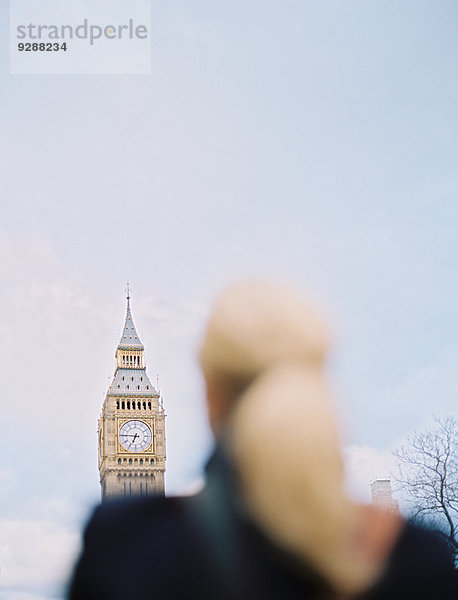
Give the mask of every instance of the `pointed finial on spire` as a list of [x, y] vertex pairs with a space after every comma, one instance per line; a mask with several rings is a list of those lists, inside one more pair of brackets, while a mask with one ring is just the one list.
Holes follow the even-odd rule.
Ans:
[[127, 282], [126, 293], [127, 304], [127, 308], [130, 308], [130, 299], [131, 289], [129, 283], [130, 282]]

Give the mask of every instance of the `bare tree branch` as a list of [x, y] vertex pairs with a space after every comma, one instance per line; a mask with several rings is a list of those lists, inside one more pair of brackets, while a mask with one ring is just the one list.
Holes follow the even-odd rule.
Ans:
[[456, 420], [451, 417], [443, 419], [436, 418], [437, 429], [430, 431], [416, 433], [408, 439], [406, 444], [393, 452], [398, 460], [398, 473], [395, 478], [399, 485], [407, 494], [411, 507], [413, 517], [422, 518], [429, 517], [440, 530], [441, 534], [446, 538], [456, 557], [458, 556], [458, 433]]

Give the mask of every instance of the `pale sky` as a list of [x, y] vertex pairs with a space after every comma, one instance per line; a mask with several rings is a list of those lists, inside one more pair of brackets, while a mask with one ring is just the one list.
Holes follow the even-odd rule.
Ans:
[[99, 496], [96, 423], [115, 366], [114, 354], [124, 322], [126, 281], [132, 285], [132, 315], [145, 347], [148, 373], [154, 382], [157, 373], [167, 412], [168, 494], [194, 488], [212, 443], [205, 422], [202, 381], [194, 358], [211, 301], [222, 286], [234, 280], [253, 276], [284, 281], [309, 294], [327, 317], [336, 338], [328, 370], [341, 414], [354, 494], [369, 499], [369, 479], [388, 474], [391, 450], [415, 430], [431, 426], [434, 415], [457, 415], [458, 297], [458, 152], [457, 3], [451, 1], [231, 0], [152, 0], [152, 75], [13, 76], [9, 74], [7, 3], [1, 4], [0, 103], [1, 136], [0, 219], [0, 340], [2, 432], [0, 439], [0, 600], [49, 600], [61, 597], [60, 586], [77, 551], [80, 528]]

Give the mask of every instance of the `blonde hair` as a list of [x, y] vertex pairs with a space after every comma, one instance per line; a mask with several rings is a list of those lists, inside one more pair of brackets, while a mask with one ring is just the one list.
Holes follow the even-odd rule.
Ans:
[[231, 379], [249, 381], [265, 370], [282, 363], [301, 364], [310, 368], [321, 368], [328, 345], [328, 333], [323, 321], [312, 305], [285, 287], [273, 283], [251, 281], [231, 285], [215, 302], [200, 353], [200, 364], [205, 375], [211, 379]]
[[355, 534], [357, 527], [357, 509], [345, 496], [343, 490], [343, 471], [338, 424], [323, 370], [329, 339], [327, 329], [317, 311], [306, 301], [288, 289], [271, 283], [247, 282], [229, 287], [216, 302], [200, 354], [202, 368], [207, 378], [230, 385], [243, 390], [234, 403], [226, 428], [227, 443], [240, 479], [242, 497], [251, 516], [272, 539], [316, 568], [338, 592], [355, 593], [365, 588], [379, 572], [379, 564], [361, 553]]

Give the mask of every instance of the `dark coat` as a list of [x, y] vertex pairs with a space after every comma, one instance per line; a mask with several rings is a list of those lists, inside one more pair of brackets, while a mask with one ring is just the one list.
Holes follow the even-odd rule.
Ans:
[[[243, 517], [233, 490], [231, 471], [221, 452], [217, 452], [210, 462], [207, 471], [207, 485], [201, 494], [188, 498], [145, 498], [108, 502], [97, 508], [85, 532], [83, 553], [76, 567], [69, 594], [69, 600], [141, 600], [150, 598], [156, 600], [300, 600], [335, 597], [317, 573], [280, 549], [263, 535], [249, 520]], [[368, 600], [458, 600], [457, 572], [452, 569], [447, 548], [436, 534], [406, 523], [392, 554], [383, 577], [364, 598]]]

